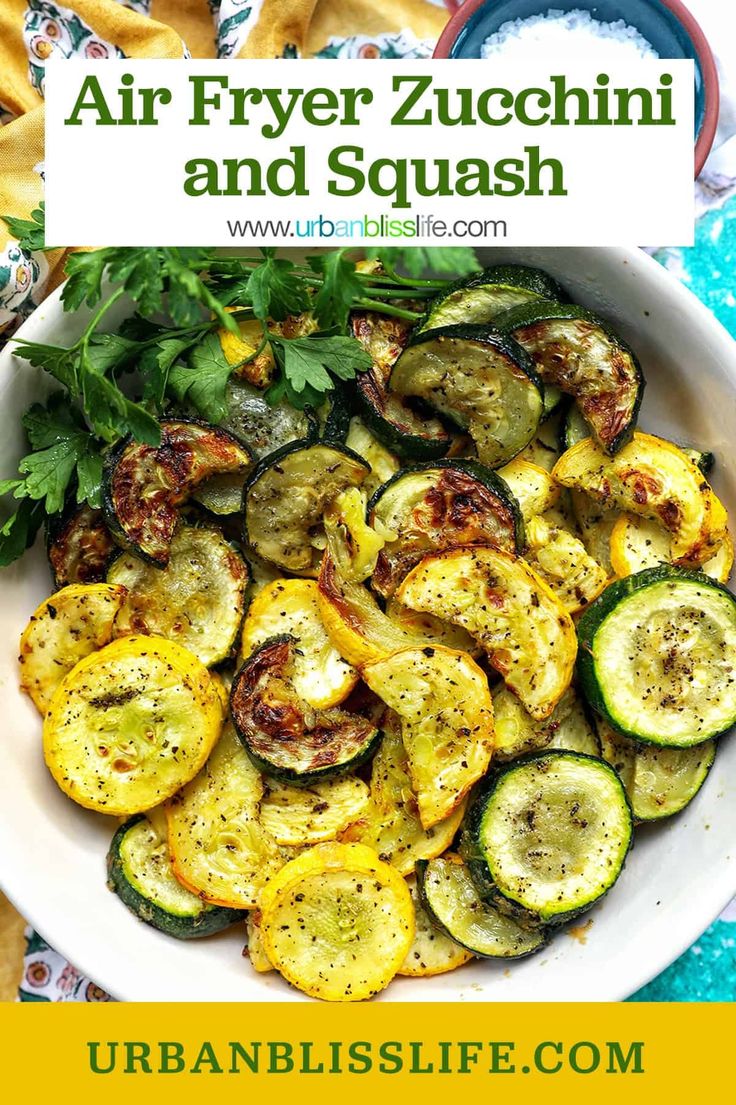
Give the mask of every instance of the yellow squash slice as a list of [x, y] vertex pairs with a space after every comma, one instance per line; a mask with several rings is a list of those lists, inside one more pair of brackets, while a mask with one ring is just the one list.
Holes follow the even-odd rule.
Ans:
[[403, 743], [407, 753], [409, 769], [423, 827], [429, 828], [448, 817], [488, 768], [494, 747], [493, 709], [486, 676], [472, 659], [463, 653], [438, 646], [405, 649], [385, 659], [366, 665], [362, 672], [365, 683], [400, 717]]
[[246, 920], [247, 942], [247, 955], [254, 970], [258, 973], [266, 973], [273, 972], [274, 968], [267, 956], [263, 944], [260, 923], [261, 919], [260, 910], [251, 910], [248, 914]]
[[479, 546], [426, 557], [404, 580], [397, 593], [397, 599], [410, 607], [432, 613], [462, 626], [485, 647], [492, 665], [521, 700], [528, 712], [538, 720], [548, 717], [570, 683], [577, 652], [577, 637], [570, 615], [545, 582], [522, 560], [489, 546]]
[[364, 459], [370, 466], [371, 470], [362, 485], [370, 498], [375, 491], [398, 471], [401, 465], [397, 457], [382, 445], [371, 433], [359, 416], [351, 419], [345, 444]]
[[56, 690], [64, 678], [80, 660], [109, 643], [112, 638], [115, 618], [126, 595], [125, 587], [97, 583], [68, 585], [43, 602], [33, 614], [21, 637], [20, 646], [21, 687], [31, 698], [41, 714], [45, 716]]
[[572, 512], [586, 550], [612, 577], [615, 573], [610, 558], [611, 537], [614, 526], [621, 513], [616, 509], [607, 509], [583, 492], [573, 490], [569, 492]]
[[609, 576], [605, 569], [588, 553], [582, 541], [567, 530], [556, 525], [544, 517], [538, 516], [527, 522], [526, 531], [528, 547], [524, 558], [546, 582], [568, 612], [572, 614], [582, 610], [599, 595], [607, 584]]
[[370, 792], [368, 786], [360, 779], [354, 776], [324, 780], [309, 787], [295, 787], [270, 778], [266, 778], [264, 796], [261, 802], [260, 822], [278, 844], [295, 846], [310, 845], [334, 839], [351, 824], [363, 817], [370, 807]]
[[81, 806], [119, 817], [145, 811], [170, 797], [199, 772], [221, 732], [223, 713], [218, 691], [206, 668], [195, 656], [176, 643], [153, 637], [123, 637], [80, 661], [65, 678], [54, 695], [43, 726], [44, 758], [59, 787]]
[[493, 693], [494, 714], [496, 729], [496, 759], [505, 762], [531, 752], [539, 751], [545, 748], [566, 749], [595, 756], [600, 755], [600, 742], [589, 721], [582, 703], [572, 688], [568, 688], [548, 719], [536, 722], [526, 711], [517, 697], [504, 685]]
[[422, 826], [409, 772], [407, 755], [401, 737], [398, 719], [389, 710], [383, 721], [384, 737], [372, 763], [370, 784], [371, 804], [365, 815], [342, 834], [341, 839], [360, 842], [374, 849], [384, 861], [389, 863], [405, 876], [413, 873], [417, 860], [433, 858], [443, 853], [450, 845], [460, 827], [466, 806], [466, 800], [462, 801], [447, 818], [427, 829]]
[[462, 947], [434, 926], [420, 900], [415, 878], [411, 877], [407, 882], [409, 887], [415, 912], [415, 933], [413, 942], [401, 967], [397, 973], [402, 976], [419, 977], [428, 977], [452, 971], [462, 966], [474, 957], [470, 951]]
[[373, 850], [363, 845], [329, 842], [310, 849], [285, 866], [263, 891], [260, 904], [262, 941], [268, 959], [289, 983], [311, 996], [333, 1001], [355, 1001], [368, 999], [386, 987], [402, 965], [414, 938], [414, 913], [410, 893], [403, 878], [390, 866], [382, 862]]
[[475, 657], [482, 654], [482, 649], [467, 632], [458, 626], [427, 613], [413, 610], [405, 606], [392, 597], [387, 603], [386, 614], [393, 622], [408, 633], [417, 641], [421, 640], [426, 644], [438, 644], [448, 648], [466, 652]]
[[698, 565], [711, 558], [725, 539], [727, 520], [726, 511], [697, 466], [681, 449], [669, 442], [651, 435], [636, 432], [632, 440], [613, 456], [609, 456], [588, 437], [565, 452], [553, 470], [553, 477], [564, 486], [583, 491], [606, 507], [617, 507], [624, 511], [660, 522], [671, 535], [671, 559], [674, 564]]
[[318, 603], [318, 589], [315, 581], [299, 579], [278, 579], [263, 587], [252, 601], [243, 625], [241, 650], [243, 659], [247, 659], [264, 642], [276, 636], [289, 635], [297, 641], [292, 681], [297, 694], [313, 708], [325, 708], [339, 704], [345, 699], [357, 682], [358, 674], [341, 656], [330, 640], [321, 619]]
[[525, 523], [533, 517], [543, 513], [553, 507], [560, 497], [560, 488], [547, 470], [520, 457], [516, 458], [498, 470], [498, 475], [504, 479], [518, 503]]
[[[671, 536], [658, 522], [631, 515], [625, 514], [620, 516], [611, 533], [611, 562], [616, 575], [621, 578], [662, 563], [671, 563]], [[734, 561], [734, 547], [731, 535], [727, 532], [716, 553], [700, 567], [706, 574], [725, 585], [730, 577]]]
[[169, 845], [176, 875], [185, 886], [213, 904], [249, 909], [256, 908], [259, 894], [265, 884], [291, 857], [292, 853], [281, 848], [260, 822], [260, 804], [263, 793], [263, 778], [252, 764], [229, 723], [202, 771], [168, 804], [167, 811]]

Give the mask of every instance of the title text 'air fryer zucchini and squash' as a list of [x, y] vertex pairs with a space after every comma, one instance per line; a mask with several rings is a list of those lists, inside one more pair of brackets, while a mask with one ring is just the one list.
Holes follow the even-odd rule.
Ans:
[[551, 276], [508, 264], [457, 281], [436, 296], [416, 326], [377, 311], [354, 311], [350, 329], [373, 362], [322, 411], [296, 410], [282, 397], [270, 408], [262, 387], [233, 375], [222, 425], [209, 425], [173, 408], [162, 422], [159, 447], [125, 439], [108, 452], [102, 512], [70, 506], [47, 538], [56, 591], [36, 610], [21, 640], [21, 684], [42, 715], [45, 761], [60, 788], [83, 807], [122, 818], [108, 854], [109, 885], [133, 914], [172, 938], [204, 937], [245, 919], [252, 969], [274, 971], [310, 996], [347, 1002], [372, 997], [398, 975], [419, 978], [462, 968], [471, 959], [509, 960], [531, 955], [604, 896], [620, 878], [638, 823], [674, 816], [695, 798], [736, 715], [736, 601], [726, 587], [734, 557], [726, 512], [708, 480], [707, 441], [686, 448], [636, 429], [645, 380], [635, 354], [608, 323], [572, 302]]

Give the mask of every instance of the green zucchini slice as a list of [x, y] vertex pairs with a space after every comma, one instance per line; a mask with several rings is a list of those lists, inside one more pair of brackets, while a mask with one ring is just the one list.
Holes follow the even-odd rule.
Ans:
[[612, 583], [583, 615], [578, 628], [580, 644], [578, 666], [582, 689], [592, 707], [618, 731], [632, 739], [665, 747], [684, 748], [703, 743], [729, 730], [736, 721], [736, 599], [727, 589], [701, 572], [661, 565]]
[[502, 686], [493, 693], [493, 702], [496, 736], [495, 761], [502, 762], [513, 760], [525, 754], [546, 749], [566, 749], [594, 756], [601, 756], [601, 744], [589, 720], [583, 703], [573, 689], [569, 688], [562, 697], [550, 717], [542, 721], [535, 721], [512, 692]]
[[491, 470], [471, 460], [440, 461], [404, 468], [379, 489], [368, 504], [368, 522], [381, 533], [393, 534], [379, 553], [372, 579], [372, 587], [385, 598], [390, 597], [406, 574], [428, 553], [460, 546], [492, 543], [510, 552], [520, 553], [524, 546], [524, 528], [519, 506], [505, 482]]
[[233, 650], [245, 610], [245, 596], [249, 578], [248, 567], [241, 554], [215, 528], [181, 525], [172, 539], [168, 565], [163, 569], [154, 567], [132, 553], [123, 552], [113, 563], [108, 573], [108, 582], [123, 585], [128, 592], [116, 617], [115, 632], [117, 636], [147, 634], [174, 640], [194, 654], [208, 667], [227, 659]]
[[540, 270], [520, 265], [495, 265], [454, 282], [431, 302], [425, 315], [417, 327], [420, 331], [457, 324], [481, 324], [490, 322], [506, 310], [539, 298], [552, 299], [566, 299], [565, 293], [558, 283], [546, 273]]
[[103, 476], [103, 505], [107, 525], [121, 545], [153, 564], [164, 568], [168, 562], [170, 543], [177, 525], [179, 509], [198, 485], [214, 475], [232, 473], [244, 474], [251, 465], [251, 457], [246, 447], [224, 429], [192, 420], [166, 419], [161, 422], [161, 444], [156, 447], [127, 438], [112, 450], [107, 459]]
[[471, 874], [501, 908], [502, 901], [543, 923], [560, 923], [589, 908], [613, 886], [622, 870], [631, 841], [632, 816], [624, 788], [616, 772], [605, 761], [567, 750], [554, 750], [514, 762], [497, 775], [486, 793], [479, 798], [470, 814], [464, 846]]
[[105, 522], [102, 511], [83, 504], [73, 506], [58, 516], [53, 516], [49, 519], [46, 536], [48, 558], [56, 587], [60, 588], [73, 583], [96, 583], [105, 581], [107, 567], [118, 548]]
[[517, 959], [532, 954], [545, 945], [546, 938], [543, 930], [524, 928], [515, 920], [481, 899], [467, 867], [459, 856], [447, 853], [429, 861], [424, 860], [417, 862], [417, 879], [421, 901], [431, 920], [441, 932], [476, 955], [485, 958]]
[[644, 376], [635, 354], [603, 319], [577, 305], [556, 303], [550, 300], [538, 300], [511, 310], [496, 320], [498, 330], [515, 338], [531, 356], [545, 384], [554, 386], [573, 396], [599, 444], [609, 453], [615, 453], [626, 443], [634, 429], [644, 390]]
[[351, 486], [359, 486], [371, 470], [363, 459], [342, 445], [304, 441], [292, 443], [264, 458], [246, 480], [243, 497], [245, 543], [260, 557], [294, 573], [315, 573], [321, 555], [315, 540], [316, 532], [321, 526], [323, 511], [340, 492]]
[[560, 424], [560, 448], [563, 453], [580, 441], [591, 436], [591, 431], [589, 426], [576, 403], [572, 403], [568, 408]]
[[170, 936], [180, 939], [190, 939], [211, 935], [245, 918], [245, 911], [210, 905], [179, 883], [173, 872], [167, 840], [165, 818], [156, 816], [158, 811], [151, 811], [148, 816], [136, 816], [125, 822], [114, 834], [107, 857], [108, 884], [130, 911], [146, 923]]
[[326, 442], [342, 444], [346, 442], [352, 413], [352, 400], [351, 393], [346, 384], [338, 382], [329, 394], [325, 403], [318, 409], [317, 414], [320, 437]]
[[664, 748], [651, 745], [641, 745], [617, 733], [600, 719], [597, 727], [602, 749], [602, 755], [617, 771], [627, 792], [634, 817], [639, 822], [660, 820], [677, 814], [689, 804], [701, 789], [714, 762], [717, 742], [711, 741], [688, 748]]
[[452, 446], [453, 437], [438, 419], [421, 415], [387, 387], [394, 363], [408, 342], [411, 332], [411, 325], [402, 320], [371, 312], [356, 312], [351, 317], [352, 332], [371, 356], [373, 363], [371, 368], [356, 377], [356, 399], [359, 412], [366, 425], [384, 445], [403, 460], [430, 460], [444, 456]]
[[711, 452], [689, 447], [682, 447], [682, 451], [693, 461], [703, 474], [707, 476], [713, 471], [716, 461], [715, 454]]
[[475, 443], [479, 460], [490, 467], [498, 467], [511, 459], [532, 440], [543, 415], [543, 386], [530, 357], [515, 341], [484, 326], [461, 325], [426, 331], [416, 336], [396, 361], [389, 382], [390, 391], [404, 398], [423, 401], [440, 416], [449, 420], [460, 430], [468, 432]]
[[292, 677], [297, 643], [293, 637], [281, 636], [268, 640], [248, 658], [233, 680], [230, 696], [231, 713], [238, 736], [256, 767], [280, 781], [299, 786], [309, 786], [319, 781], [348, 773], [371, 757], [380, 741], [380, 732], [366, 719], [338, 708], [315, 710], [301, 700], [294, 689]]

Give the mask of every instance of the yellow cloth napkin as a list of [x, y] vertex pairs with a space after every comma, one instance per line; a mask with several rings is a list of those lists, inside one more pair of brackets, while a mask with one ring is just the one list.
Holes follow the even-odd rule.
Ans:
[[[70, 0], [66, 6], [49, 0], [2, 0], [0, 7], [0, 213], [27, 218], [43, 197], [43, 84], [45, 61], [54, 53], [65, 57], [250, 58], [351, 57], [365, 59], [429, 56], [454, 4], [435, 0]], [[61, 278], [64, 251], [33, 255], [19, 248], [0, 221], [0, 331], [28, 314]]]

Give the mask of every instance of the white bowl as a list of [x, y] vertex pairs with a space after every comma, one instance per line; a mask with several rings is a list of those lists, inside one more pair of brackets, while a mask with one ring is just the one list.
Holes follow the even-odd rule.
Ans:
[[[116, 823], [75, 806], [56, 788], [42, 762], [40, 717], [17, 688], [16, 642], [31, 612], [51, 588], [41, 541], [12, 568], [0, 571], [0, 679], [5, 695], [5, 728], [0, 790], [0, 884], [20, 911], [54, 947], [115, 997], [127, 1000], [307, 1001], [274, 975], [256, 975], [241, 955], [244, 940], [241, 927], [203, 941], [182, 944], [138, 922], [105, 886], [105, 854]], [[703, 790], [683, 814], [660, 826], [637, 830], [635, 847], [615, 888], [591, 914], [592, 924], [585, 932], [561, 932], [541, 955], [515, 963], [473, 962], [455, 973], [424, 980], [396, 979], [378, 1000], [555, 1001], [622, 1000], [656, 975], [696, 940], [736, 891], [736, 740], [725, 739]], [[639, 353], [648, 381], [640, 422], [646, 429], [717, 453], [715, 487], [736, 517], [736, 345], [712, 316], [680, 283], [638, 249], [572, 249], [503, 250], [479, 250], [482, 262], [511, 259], [546, 268], [584, 304], [609, 316]], [[0, 355], [0, 390], [5, 428], [0, 443], [0, 475], [9, 476], [22, 449], [21, 414], [42, 392], [41, 375], [13, 357], [8, 347]], [[27, 339], [65, 344], [75, 337], [83, 315], [65, 316], [56, 292], [26, 322], [20, 332]]]

